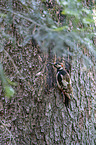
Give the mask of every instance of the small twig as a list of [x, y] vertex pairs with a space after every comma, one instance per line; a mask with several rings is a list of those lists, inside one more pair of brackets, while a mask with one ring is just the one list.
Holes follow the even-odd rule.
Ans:
[[14, 137], [9, 129], [8, 130], [7, 124], [4, 124], [1, 120], [0, 123], [0, 127], [2, 125], [9, 133], [10, 134], [10, 138], [12, 138], [15, 145], [16, 145], [16, 141], [15, 141]]
[[41, 28], [46, 30], [53, 31], [53, 29], [51, 28], [49, 28], [44, 25], [42, 25], [33, 20], [34, 19], [29, 18], [25, 15], [19, 12], [19, 13], [11, 10], [9, 9], [5, 9], [1, 7], [0, 6], [0, 10], [4, 10], [4, 11], [13, 13], [13, 14], [18, 16], [19, 17], [24, 19], [32, 23], [33, 23]]
[[7, 51], [4, 49], [4, 51], [11, 61], [17, 73], [18, 75], [19, 73], [19, 75], [23, 80], [24, 78], [20, 73], [18, 70], [18, 69], [13, 60]]

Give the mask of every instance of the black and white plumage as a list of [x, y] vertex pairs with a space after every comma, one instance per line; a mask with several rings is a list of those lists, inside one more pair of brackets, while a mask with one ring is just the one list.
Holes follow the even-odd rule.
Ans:
[[65, 102], [65, 105], [68, 105], [70, 100], [70, 93], [72, 92], [71, 81], [69, 73], [65, 70], [63, 68], [63, 64], [56, 63], [55, 62], [54, 67], [57, 68], [56, 80], [58, 87], [63, 93], [64, 99], [63, 97], [63, 102]]

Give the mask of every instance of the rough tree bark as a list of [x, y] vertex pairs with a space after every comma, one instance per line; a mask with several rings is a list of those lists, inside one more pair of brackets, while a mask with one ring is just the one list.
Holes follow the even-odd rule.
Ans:
[[[71, 75], [73, 88], [74, 96], [71, 100], [69, 108], [65, 107], [64, 103], [62, 102], [62, 98], [60, 97], [60, 93], [56, 85], [51, 88], [46, 92], [46, 88], [47, 84], [46, 76], [49, 75], [47, 70], [46, 63], [42, 61], [42, 54], [36, 53], [36, 48], [33, 47], [33, 52], [32, 50], [30, 55], [30, 49], [22, 51], [23, 60], [28, 59], [28, 61], [24, 61], [23, 66], [24, 64], [23, 76], [25, 80], [20, 79], [19, 76], [15, 76], [15, 70], [13, 74], [15, 80], [19, 81], [16, 91], [16, 96], [8, 100], [2, 98], [3, 109], [3, 113], [1, 116], [2, 121], [6, 124], [5, 128], [1, 123], [1, 130], [0, 143], [2, 144], [10, 143], [14, 144], [14, 139], [16, 144], [29, 144], [31, 145], [35, 144], [46, 145], [54, 145], [58, 144], [62, 145], [75, 144], [90, 144], [95, 145], [95, 137], [94, 132], [95, 134], [94, 121], [94, 96], [95, 98], [94, 92], [96, 88], [95, 85], [95, 70], [93, 66], [88, 73], [87, 71], [82, 72], [82, 62], [81, 58], [77, 58], [74, 66], [72, 69]], [[20, 68], [20, 64], [18, 63], [22, 60], [18, 60], [17, 53], [15, 49], [15, 52], [10, 53], [11, 57], [17, 62], [18, 68]], [[12, 75], [12, 64], [10, 63], [6, 66], [5, 71], [9, 76]], [[4, 54], [5, 62], [10, 61]], [[28, 63], [31, 62], [31, 68], [25, 63]], [[11, 139], [10, 138], [10, 133], [12, 134]], [[92, 58], [95, 64], [93, 56]], [[9, 122], [9, 127], [7, 126]], [[2, 94], [1, 92], [1, 96], [3, 96]], [[6, 135], [6, 140], [5, 138]]]

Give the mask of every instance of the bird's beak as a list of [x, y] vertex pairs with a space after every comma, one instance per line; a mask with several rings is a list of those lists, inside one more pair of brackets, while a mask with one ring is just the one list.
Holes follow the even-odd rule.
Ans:
[[55, 62], [54, 67], [57, 68], [57, 64]]
[[49, 62], [47, 65], [48, 67], [50, 64], [54, 66], [54, 63]]
[[49, 62], [49, 64], [54, 65], [54, 63]]

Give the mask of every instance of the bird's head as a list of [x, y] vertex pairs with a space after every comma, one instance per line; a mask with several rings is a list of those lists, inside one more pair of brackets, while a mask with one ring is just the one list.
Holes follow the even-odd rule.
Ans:
[[62, 70], [63, 68], [63, 64], [61, 63], [54, 63], [54, 68], [55, 66], [58, 70]]

